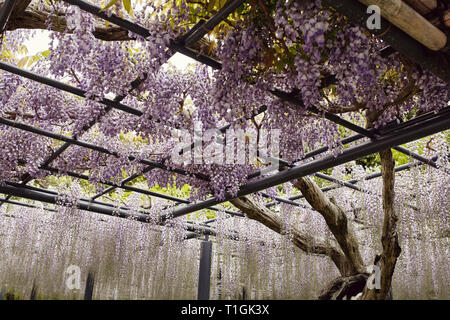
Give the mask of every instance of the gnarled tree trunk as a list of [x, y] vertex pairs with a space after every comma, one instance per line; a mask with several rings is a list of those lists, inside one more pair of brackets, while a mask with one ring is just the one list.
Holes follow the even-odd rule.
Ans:
[[309, 178], [305, 177], [297, 180], [297, 182], [293, 185], [300, 190], [305, 198], [311, 206], [323, 216], [329, 228], [336, 239], [349, 262], [351, 268], [342, 274], [345, 276], [352, 275], [365, 272], [364, 264], [360, 254], [358, 242], [352, 226], [349, 221], [343, 209], [332, 198], [328, 199], [318, 186]]
[[381, 273], [381, 287], [378, 291], [376, 288], [372, 289], [365, 288], [362, 299], [368, 299], [385, 300], [391, 287], [392, 278], [396, 263], [401, 251], [398, 240], [398, 236], [396, 228], [398, 217], [394, 207], [394, 200], [395, 196], [394, 191], [395, 176], [394, 167], [395, 165], [391, 149], [388, 149], [381, 152], [380, 153], [382, 171], [383, 185], [383, 193], [382, 191], [384, 218], [382, 235], [381, 239], [383, 250], [379, 260], [379, 265]]
[[[384, 217], [382, 238], [383, 252], [377, 262], [381, 270], [381, 288], [372, 290], [367, 287], [368, 274], [359, 249], [358, 240], [351, 224], [344, 211], [333, 198], [327, 198], [317, 185], [309, 178], [300, 178], [294, 184], [302, 193], [310, 205], [323, 216], [327, 224], [337, 241], [339, 247], [314, 241], [312, 237], [302, 234], [296, 227], [292, 231], [294, 244], [307, 253], [323, 254], [329, 256], [335, 264], [342, 275], [327, 285], [320, 295], [318, 299], [339, 299], [348, 298], [362, 292], [362, 299], [386, 299], [391, 287], [392, 277], [397, 259], [401, 251], [396, 230], [397, 215], [394, 209], [394, 162], [391, 149], [380, 152], [382, 170], [383, 186], [382, 196]], [[279, 234], [283, 232], [281, 219], [276, 213], [246, 197], [242, 197], [231, 201], [236, 207], [246, 214], [248, 218], [257, 220]]]

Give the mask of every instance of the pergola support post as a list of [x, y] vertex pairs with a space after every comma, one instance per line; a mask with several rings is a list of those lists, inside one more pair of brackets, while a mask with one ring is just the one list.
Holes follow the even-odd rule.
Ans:
[[84, 296], [84, 300], [92, 300], [93, 295], [95, 278], [93, 273], [91, 272], [89, 272], [87, 276], [85, 290]]
[[198, 300], [210, 300], [210, 288], [211, 268], [212, 244], [209, 240], [206, 234], [205, 240], [201, 242], [200, 255], [199, 271], [198, 288]]

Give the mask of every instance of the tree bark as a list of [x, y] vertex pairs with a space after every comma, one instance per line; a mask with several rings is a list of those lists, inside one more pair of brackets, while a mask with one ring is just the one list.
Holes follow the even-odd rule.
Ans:
[[398, 217], [394, 207], [394, 203], [395, 195], [394, 190], [395, 176], [394, 167], [395, 165], [391, 149], [388, 149], [381, 152], [380, 153], [382, 171], [383, 187], [383, 191], [382, 195], [383, 199], [383, 204], [384, 218], [382, 235], [381, 239], [383, 250], [378, 263], [381, 271], [381, 287], [378, 291], [376, 288], [372, 289], [365, 288], [362, 299], [375, 300], [385, 300], [391, 287], [392, 278], [397, 260], [401, 252], [398, 240], [398, 235], [396, 230]]
[[343, 273], [344, 276], [354, 275], [360, 273], [365, 273], [365, 267], [360, 253], [357, 239], [354, 231], [343, 209], [332, 199], [328, 199], [320, 189], [310, 178], [305, 177], [297, 180], [293, 185], [300, 190], [310, 205], [323, 216], [329, 228], [335, 237], [345, 255], [348, 260], [350, 267], [350, 269]]
[[[323, 255], [329, 256], [335, 264], [341, 274], [347, 274], [350, 269], [352, 268], [344, 254], [335, 246], [331, 244], [329, 245], [320, 242], [312, 237], [304, 235], [299, 229], [294, 227], [291, 231], [293, 236], [293, 243], [299, 248], [307, 253]], [[241, 197], [230, 201], [231, 203], [247, 215], [248, 218], [258, 221], [279, 234], [283, 234], [283, 226], [281, 218], [276, 213], [265, 207], [260, 205], [246, 197]]]
[[349, 299], [357, 295], [362, 292], [365, 286], [368, 276], [367, 274], [359, 274], [350, 276], [343, 277], [339, 277], [334, 280], [330, 283], [327, 286], [321, 293], [318, 298], [320, 300], [342, 300], [345, 298]]

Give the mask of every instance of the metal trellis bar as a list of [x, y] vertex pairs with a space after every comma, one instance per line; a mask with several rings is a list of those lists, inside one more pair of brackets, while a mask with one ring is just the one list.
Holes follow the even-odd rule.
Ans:
[[221, 22], [230, 14], [234, 11], [242, 4], [246, 1], [243, 0], [229, 0], [214, 16], [204, 23], [201, 27], [196, 30], [184, 40], [184, 44], [189, 46], [195, 43], [203, 37], [207, 33], [213, 30], [215, 26]]
[[[137, 24], [121, 18], [113, 14], [112, 15], [108, 15], [100, 8], [88, 2], [81, 0], [63, 0], [68, 3], [77, 6], [83, 10], [99, 17], [116, 25], [134, 33], [144, 38], [151, 36], [149, 30]], [[171, 41], [169, 48], [173, 51], [178, 52], [193, 59], [206, 65], [208, 65], [215, 69], [221, 69], [221, 64], [212, 58], [199, 53], [190, 48], [185, 46], [182, 42], [180, 42], [175, 39]], [[231, 3], [227, 3], [221, 10], [210, 19], [211, 26], [219, 23], [228, 16], [228, 7], [235, 4], [233, 0]], [[194, 31], [191, 35], [191, 42], [196, 38], [201, 35], [201, 37], [209, 31], [200, 27], [198, 31]], [[216, 15], [219, 18], [215, 18]], [[185, 40], [187, 40], [188, 36]]]
[[[61, 146], [46, 159], [43, 164], [45, 166], [49, 164], [64, 152], [71, 144], [71, 142], [67, 142]], [[134, 80], [131, 84], [131, 88], [129, 92], [133, 91], [135, 89], [143, 82], [147, 75], [145, 73], [142, 78], [138, 78]], [[82, 128], [82, 133], [87, 131], [94, 126], [98, 119], [93, 119], [91, 122]], [[22, 183], [25, 184], [32, 180], [32, 177], [27, 173], [22, 179]], [[114, 101], [119, 102], [125, 99], [126, 95], [115, 97]], [[108, 113], [112, 108], [111, 106], [107, 106], [104, 110], [104, 114]], [[76, 135], [72, 138], [77, 139]], [[9, 195], [6, 199], [10, 199]], [[0, 206], [1, 206], [3, 202], [0, 202]]]
[[[137, 173], [136, 173], [125, 179], [120, 182], [119, 185], [122, 185], [131, 181], [137, 178], [148, 171], [152, 167], [146, 167], [141, 174]], [[194, 149], [194, 148], [199, 141], [195, 141], [189, 146], [187, 146], [181, 149], [179, 153], [180, 155], [190, 150]], [[117, 187], [113, 186], [112, 186], [108, 188], [97, 194], [92, 197], [92, 199], [95, 199], [115, 189]], [[221, 133], [224, 133], [231, 125], [232, 124], [228, 124], [218, 129]], [[255, 114], [256, 115], [266, 111], [267, 107], [265, 106], [260, 107]], [[241, 122], [248, 119], [244, 116], [244, 117], [238, 119], [234, 122]], [[167, 156], [162, 160], [162, 164], [163, 163], [170, 158]]]
[[[8, 63], [2, 62], [0, 60], [0, 69], [23, 77], [52, 87], [75, 95], [86, 99], [86, 91], [50, 78], [37, 74], [33, 72], [22, 69]], [[103, 98], [103, 99], [97, 102], [112, 108], [114, 108], [133, 115], [140, 116], [143, 114], [140, 110], [133, 108], [116, 101], [107, 98]]]
[[[9, 200], [5, 198], [1, 199], [0, 200], [2, 202], [11, 204], [26, 207], [31, 208], [35, 208], [40, 209], [40, 207], [33, 205], [17, 201], [11, 200]], [[56, 210], [49, 208], [43, 207], [44, 210], [52, 212], [56, 212]]]
[[314, 161], [282, 171], [272, 176], [248, 183], [242, 186], [236, 196], [227, 195], [224, 200], [219, 200], [214, 197], [209, 199], [179, 208], [165, 214], [165, 216], [172, 216], [177, 217], [227, 201], [272, 187], [292, 180], [354, 160], [400, 144], [406, 143], [450, 128], [450, 118], [446, 117], [439, 118], [439, 117], [420, 124], [420, 126], [412, 126], [397, 134], [376, 140], [347, 149], [337, 156], [329, 156], [319, 160]]
[[[390, 135], [400, 132], [397, 127], [403, 128], [420, 123], [420, 122], [429, 120], [438, 116], [442, 117], [446, 116], [450, 116], [450, 107], [446, 107], [439, 111], [439, 116], [434, 112], [429, 112], [402, 123], [399, 124], [395, 123], [390, 123], [383, 127], [375, 129], [368, 129], [367, 131], [377, 136], [377, 137]], [[281, 159], [277, 160], [286, 167], [292, 167], [296, 164], [309, 158], [312, 158], [329, 150], [328, 146], [325, 146], [307, 153], [300, 159], [294, 160], [292, 165]], [[435, 168], [438, 168], [434, 161], [414, 153], [405, 148], [397, 146], [396, 149], [404, 152], [401, 152], [412, 157], [422, 162]], [[344, 145], [361, 139], [367, 137], [364, 135], [359, 133], [341, 140], [338, 144]], [[248, 180], [259, 176], [263, 173], [259, 170], [248, 175]], [[444, 171], [448, 173], [447, 169], [443, 168]]]
[[[42, 189], [37, 187], [29, 186], [7, 181], [5, 184], [19, 189], [27, 190], [39, 193], [62, 198], [65, 196], [58, 193], [58, 192], [46, 189]], [[89, 199], [84, 198], [80, 198], [76, 201], [81, 201], [101, 206], [106, 206], [112, 209], [118, 209], [128, 211], [130, 211], [130, 208], [123, 206], [118, 206], [111, 203], [108, 203], [96, 201], [92, 201]], [[193, 224], [203, 226], [208, 226], [204, 223], [198, 223], [191, 221], [185, 221], [186, 224]], [[138, 213], [146, 215], [150, 217], [148, 212], [144, 211], [141, 211]], [[46, 202], [41, 199], [37, 198], [35, 199], [30, 199], [35, 201]], [[19, 203], [12, 203], [18, 205], [25, 206], [20, 201]], [[51, 211], [55, 212], [57, 211], [50, 209], [46, 211]], [[46, 210], [46, 208], [43, 209]], [[40, 207], [35, 207], [38, 208]], [[90, 210], [85, 210], [88, 211]]]
[[[316, 114], [323, 114], [325, 118], [333, 122], [367, 137], [375, 140], [381, 137], [377, 134], [367, 129], [363, 128], [344, 119], [343, 119], [336, 115], [325, 111], [321, 111], [314, 107], [309, 107], [307, 110]], [[276, 96], [285, 101], [288, 101], [299, 106], [304, 107], [304, 105], [302, 101], [292, 93], [287, 93], [277, 90], [270, 91]], [[433, 167], [437, 168], [436, 164], [421, 156], [400, 146], [396, 146], [392, 148], [404, 154], [408, 155]]]
[[[370, 180], [380, 177], [382, 176], [381, 172], [377, 172], [369, 175], [365, 177], [360, 180], [356, 179], [353, 179], [345, 182], [355, 184], [361, 181]], [[416, 163], [407, 164], [395, 167], [394, 170], [396, 172], [404, 171], [416, 166], [420, 166], [425, 165], [424, 163], [420, 162], [414, 162]], [[334, 186], [329, 186], [321, 189], [322, 192], [326, 192], [332, 190], [342, 187], [344, 185], [340, 185], [338, 184]], [[305, 197], [302, 195], [296, 195], [298, 196], [293, 196], [288, 198], [290, 201], [300, 199]], [[275, 202], [268, 204], [268, 207], [274, 206], [278, 203]], [[435, 161], [437, 160], [437, 157], [435, 157], [431, 158]]]
[[[130, 219], [142, 222], [148, 223], [150, 219], [150, 214], [143, 212], [131, 212], [128, 208], [120, 207], [116, 207], [107, 203], [96, 202], [94, 203], [85, 199], [78, 199], [76, 206], [78, 209], [107, 215]], [[38, 190], [38, 188], [33, 188], [28, 186], [24, 186], [12, 183], [7, 183], [0, 187], [0, 193], [11, 194], [11, 195], [24, 198], [53, 204], [57, 204], [60, 197], [57, 193], [51, 192], [47, 192], [47, 190]], [[210, 227], [188, 222], [185, 224], [186, 230], [210, 235], [214, 235], [216, 234], [215, 230]], [[162, 221], [159, 225], [163, 225]]]
[[[100, 180], [99, 183], [103, 184], [112, 186], [112, 187], [130, 191], [167, 200], [172, 201], [179, 203], [190, 204], [191, 202], [185, 199], [180, 198], [167, 195], [148, 190], [122, 184], [117, 184], [111, 181]], [[67, 175], [74, 178], [87, 181], [91, 181], [87, 175], [79, 174], [74, 172], [68, 171], [61, 171], [56, 168], [46, 166], [40, 169], [54, 173], [58, 173], [62, 174]], [[216, 207], [210, 207], [209, 210], [224, 212], [231, 215], [238, 216], [243, 216], [243, 214], [238, 212], [231, 211]]]
[[[70, 142], [71, 144], [79, 146], [106, 154], [118, 157], [117, 152], [111, 151], [105, 148], [89, 143], [78, 140], [71, 137], [61, 135], [48, 131], [30, 126], [26, 124], [16, 122], [0, 117], [0, 123], [5, 125], [26, 131], [34, 133], [51, 138], [66, 142]], [[180, 174], [185, 175], [189, 175], [194, 176], [202, 180], [208, 181], [209, 177], [203, 174], [199, 173], [189, 173], [184, 170], [175, 168], [171, 169], [164, 165], [155, 161], [148, 160], [144, 159], [138, 159], [133, 156], [128, 156], [128, 161], [136, 161], [143, 164], [157, 168]]]

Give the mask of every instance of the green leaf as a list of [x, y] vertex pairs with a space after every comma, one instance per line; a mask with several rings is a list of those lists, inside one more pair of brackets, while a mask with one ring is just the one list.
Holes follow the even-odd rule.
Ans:
[[118, 0], [111, 0], [105, 7], [100, 10], [100, 12], [108, 9], [111, 7], [115, 4], [116, 4]]
[[129, 15], [133, 15], [133, 12], [131, 4], [131, 0], [122, 0], [124, 8], [128, 13]]
[[3, 53], [1, 54], [3, 54], [5, 58], [10, 59], [14, 57], [12, 56], [14, 56], [10, 50], [5, 50], [1, 52]]
[[42, 51], [41, 54], [43, 57], [48, 58], [51, 52], [51, 50], [44, 50], [46, 51]]

